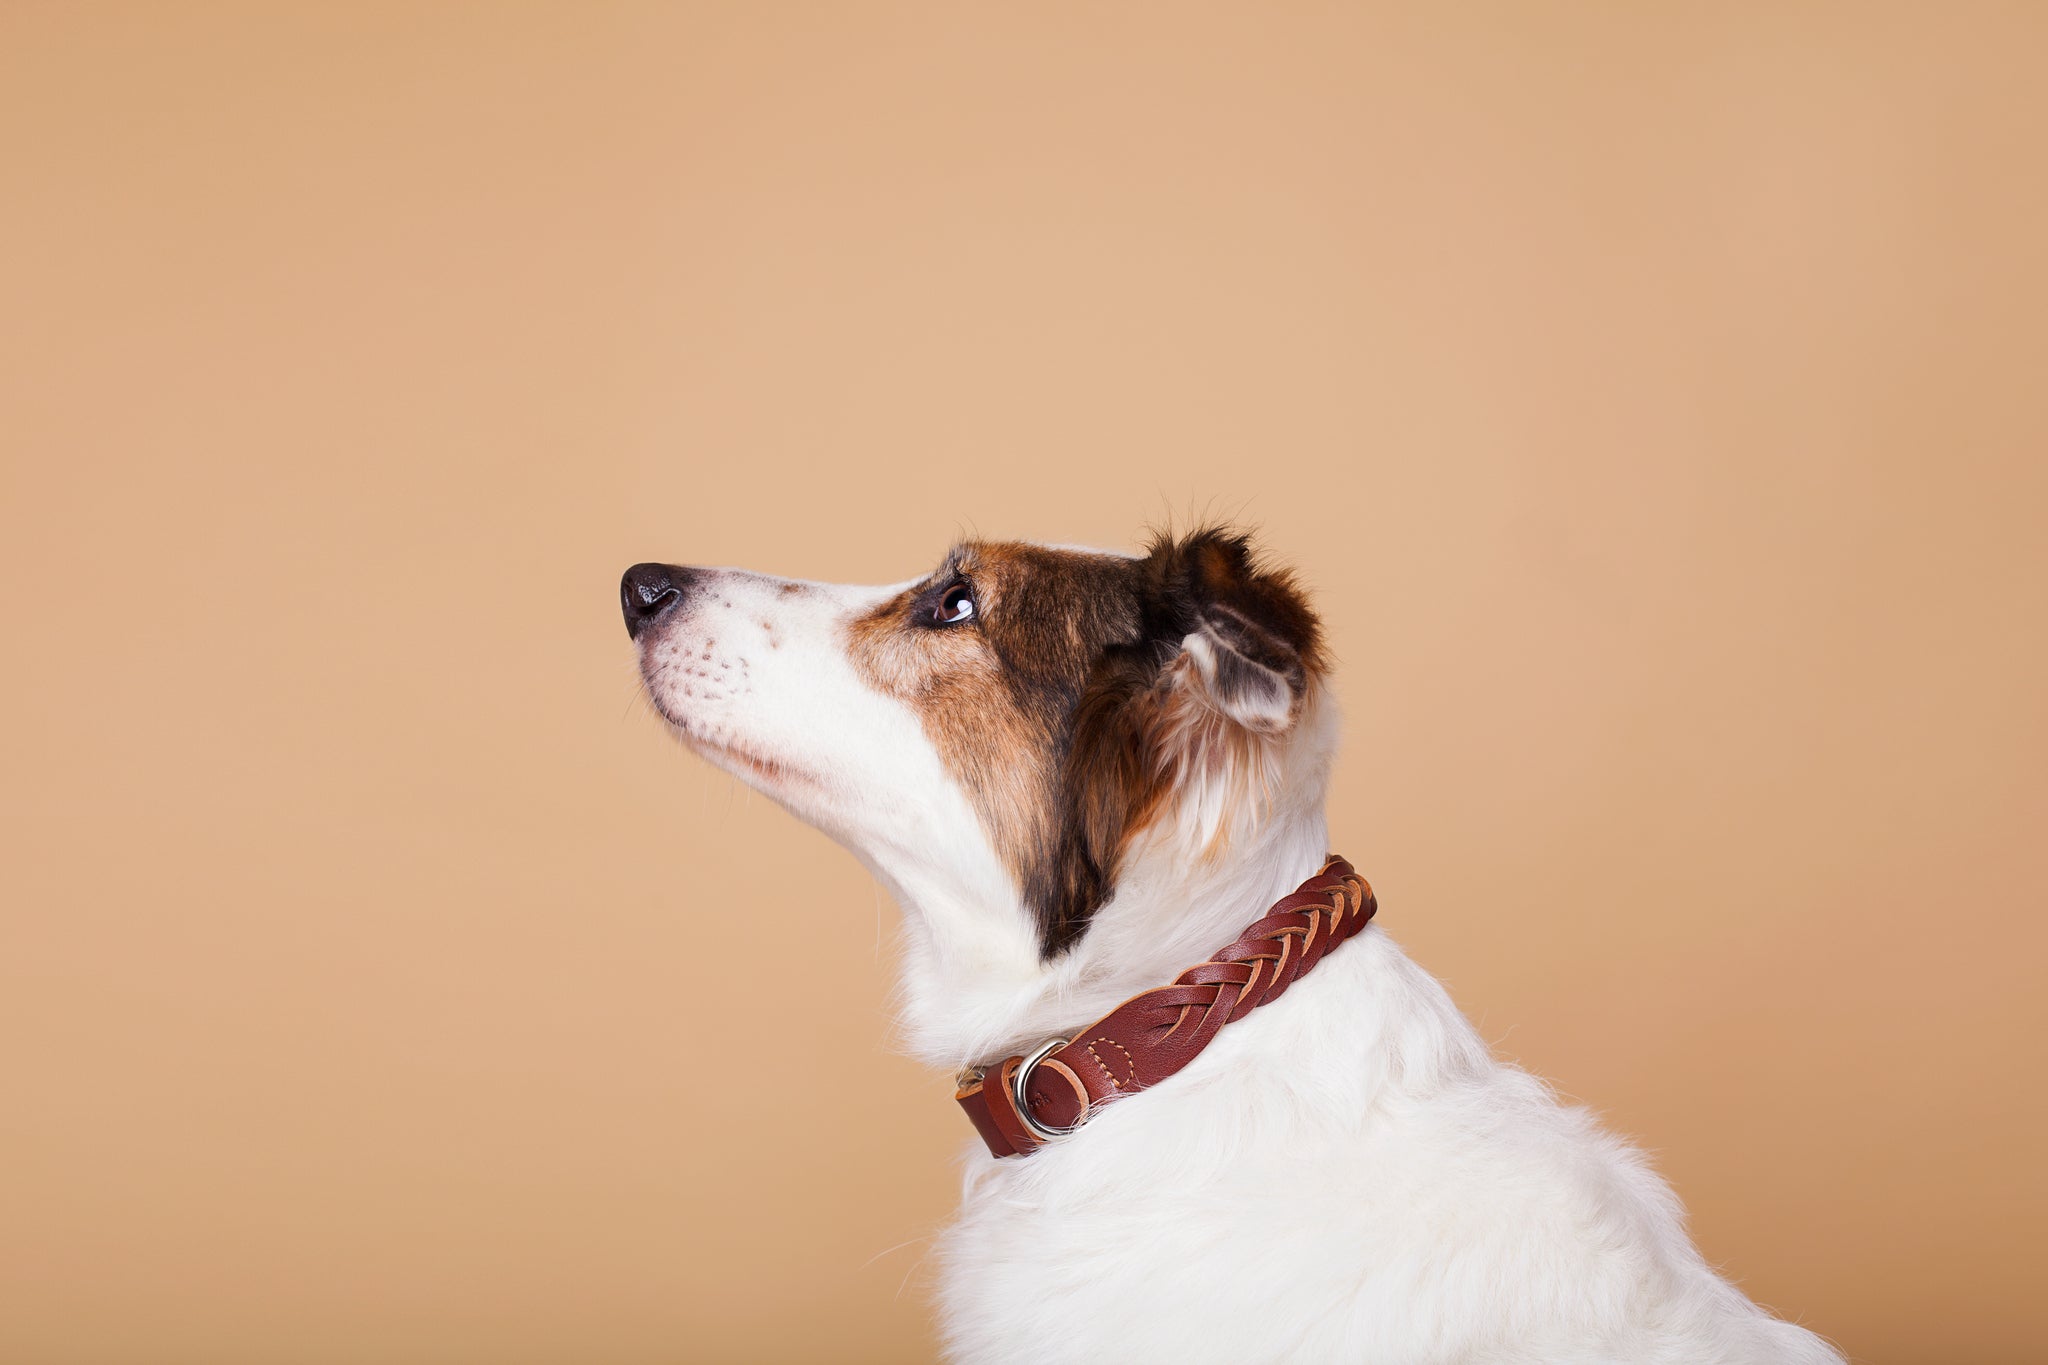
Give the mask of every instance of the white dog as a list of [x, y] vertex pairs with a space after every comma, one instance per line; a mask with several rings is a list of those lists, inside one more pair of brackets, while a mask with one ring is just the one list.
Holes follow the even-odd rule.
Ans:
[[1179, 1362], [1535, 1363], [1689, 1365], [1841, 1361], [1822, 1339], [1762, 1312], [1701, 1260], [1673, 1195], [1636, 1152], [1489, 1051], [1439, 987], [1377, 927], [1361, 881], [1328, 870], [1324, 801], [1336, 730], [1316, 618], [1288, 575], [1260, 567], [1243, 535], [1206, 530], [1156, 539], [1141, 557], [1016, 543], [963, 543], [928, 577], [882, 588], [827, 586], [728, 570], [640, 564], [624, 575], [622, 601], [650, 697], [688, 746], [850, 847], [892, 893], [906, 917], [905, 1031], [916, 1056], [964, 1076], [962, 1094], [989, 1144], [969, 1157], [961, 1215], [943, 1239], [941, 1306], [950, 1355], [967, 1362]]

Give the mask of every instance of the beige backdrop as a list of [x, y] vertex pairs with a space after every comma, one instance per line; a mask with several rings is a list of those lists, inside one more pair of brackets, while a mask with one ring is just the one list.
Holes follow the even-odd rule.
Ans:
[[[0, 937], [0, 1360], [10, 1365], [532, 1365], [928, 1358], [925, 1253], [966, 1135], [945, 1083], [889, 1051], [890, 909], [848, 856], [680, 752], [640, 705], [614, 587], [626, 563], [657, 557], [872, 582], [919, 572], [959, 529], [1110, 545], [1190, 508], [1244, 515], [1308, 574], [1332, 623], [1349, 723], [1332, 823], [1381, 892], [1384, 925], [1445, 979], [1491, 1040], [1642, 1139], [1690, 1205], [1704, 1249], [1760, 1300], [1894, 1365], [2003, 1365], [2042, 1358], [2043, 1119], [2044, 467], [2048, 209], [2040, 5], [1161, 6], [9, 5], [0, 14], [0, 441], [4, 441], [4, 917]], [[757, 921], [786, 944], [782, 1010], [760, 1012], [751, 974], [690, 956], [705, 928]]]

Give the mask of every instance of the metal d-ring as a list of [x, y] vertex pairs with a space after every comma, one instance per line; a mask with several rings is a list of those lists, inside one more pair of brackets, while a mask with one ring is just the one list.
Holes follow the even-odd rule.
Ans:
[[[1053, 1038], [1044, 1043], [1022, 1060], [1011, 1078], [1011, 1090], [1016, 1112], [1023, 1125], [1042, 1142], [1049, 1142], [1071, 1135], [1081, 1126], [1080, 1122], [1068, 1127], [1051, 1127], [1040, 1123], [1032, 1116], [1025, 1094], [1028, 1082], [1036, 1066], [1055, 1049], [1066, 1045], [1070, 1040], [1062, 1038]], [[1086, 1111], [1084, 1106], [1082, 1118], [1085, 1122]]]

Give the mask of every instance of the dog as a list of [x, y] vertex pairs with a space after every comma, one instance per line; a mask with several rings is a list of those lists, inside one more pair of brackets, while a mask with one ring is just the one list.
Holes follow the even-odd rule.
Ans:
[[928, 575], [887, 587], [834, 586], [727, 569], [640, 563], [623, 576], [621, 602], [648, 697], [686, 746], [851, 849], [902, 908], [902, 1033], [914, 1056], [963, 1077], [960, 1098], [985, 1140], [967, 1159], [960, 1215], [940, 1239], [939, 1310], [949, 1359], [981, 1363], [1357, 1362], [1361, 1365], [1817, 1365], [1843, 1358], [1818, 1336], [1768, 1315], [1714, 1271], [1691, 1244], [1680, 1203], [1640, 1155], [1525, 1072], [1496, 1060], [1440, 987], [1375, 923], [1365, 882], [1329, 856], [1324, 804], [1338, 730], [1321, 627], [1297, 578], [1265, 562], [1244, 532], [1210, 527], [1155, 536], [1137, 555], [1017, 542], [962, 542]]

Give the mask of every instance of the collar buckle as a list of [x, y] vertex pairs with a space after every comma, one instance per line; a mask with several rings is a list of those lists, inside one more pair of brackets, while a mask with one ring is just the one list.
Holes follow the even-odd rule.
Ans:
[[1065, 1127], [1050, 1127], [1037, 1121], [1030, 1110], [1026, 1097], [1028, 1083], [1037, 1065], [1054, 1050], [1067, 1044], [1071, 1040], [1064, 1038], [1051, 1038], [1023, 1058], [1012, 1075], [1010, 1087], [1013, 1106], [1021, 1123], [1042, 1142], [1050, 1142], [1072, 1135], [1085, 1122], [1088, 1112], [1084, 1109], [1081, 1117], [1075, 1124]]

